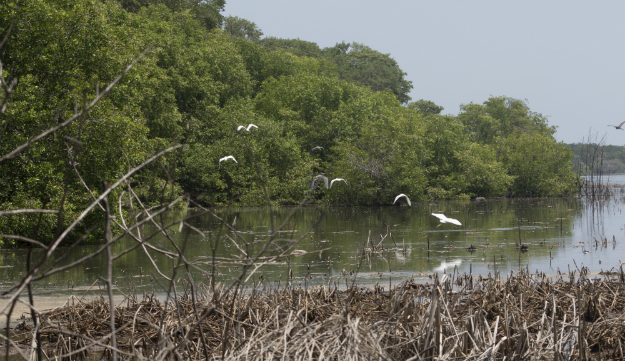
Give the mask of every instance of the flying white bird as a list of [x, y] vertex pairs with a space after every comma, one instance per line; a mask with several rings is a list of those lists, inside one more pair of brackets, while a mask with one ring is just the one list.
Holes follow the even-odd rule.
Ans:
[[407, 201], [409, 206], [411, 206], [411, 202], [409, 198], [405, 194], [402, 194], [398, 195], [395, 199], [395, 200], [393, 204], [395, 204], [400, 197], [405, 197]]
[[[438, 214], [432, 213], [432, 215], [440, 219], [441, 224], [446, 223], [451, 223], [457, 225], [463, 225], [457, 219], [449, 218], [448, 218], [443, 214]], [[439, 223], [439, 225], [437, 227], [441, 225]]]
[[317, 175], [318, 176], [313, 177], [311, 185], [311, 192], [314, 188], [314, 186], [317, 179], [321, 178], [324, 180], [326, 188], [326, 189], [330, 188], [328, 186], [328, 179], [325, 175], [321, 174]]
[[337, 178], [333, 179], [330, 183], [330, 188], [332, 188], [332, 184], [336, 181], [342, 181], [346, 183], [347, 184], [346, 180], [342, 178]]
[[238, 126], [237, 131], [241, 131], [241, 129], [244, 129], [249, 132], [252, 127], [258, 128], [259, 127], [253, 124], [249, 124], [247, 128], [246, 127], [242, 125]]
[[316, 146], [312, 148], [311, 151], [312, 152], [316, 150], [320, 150], [318, 149], [324, 150], [324, 147], [320, 146]]
[[229, 160], [227, 159], [231, 159], [236, 162], [235, 163], [239, 164], [238, 163], [235, 158], [232, 155], [224, 157], [219, 160], [219, 167], [220, 169], [221, 162], [224, 161]]

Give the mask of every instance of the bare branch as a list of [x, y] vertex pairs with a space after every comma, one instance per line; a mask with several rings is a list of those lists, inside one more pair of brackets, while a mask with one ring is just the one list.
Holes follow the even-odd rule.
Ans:
[[44, 209], [18, 209], [16, 210], [4, 211], [0, 211], [0, 216], [17, 214], [26, 213], [37, 213], [56, 214], [60, 212], [58, 210]]
[[[117, 351], [117, 344], [115, 320], [115, 306], [113, 298], [113, 257], [111, 247], [112, 242], [113, 244], [110, 223], [111, 218], [108, 200], [108, 196], [103, 198], [106, 215], [105, 238], [107, 245], [106, 249], [107, 253], [107, 273], [106, 282], [109, 300], [110, 314], [110, 320], [109, 318], [111, 333], [112, 355], [113, 361], [117, 361], [118, 356]], [[105, 191], [107, 188], [108, 184], [104, 180], [103, 185]]]
[[8, 39], [8, 37], [9, 37], [15, 22], [15, 18], [13, 18], [2, 41], [0, 43], [0, 49], [2, 48]]
[[14, 239], [29, 243], [35, 245], [44, 249], [47, 249], [48, 247], [42, 243], [38, 241], [25, 237], [16, 235], [0, 234], [0, 238]]

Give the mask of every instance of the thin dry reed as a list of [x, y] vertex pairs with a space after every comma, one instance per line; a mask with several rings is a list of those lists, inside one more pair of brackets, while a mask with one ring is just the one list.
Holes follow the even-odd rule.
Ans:
[[[114, 310], [120, 359], [172, 359], [205, 360], [195, 309], [199, 312], [210, 359], [249, 360], [372, 360], [456, 360], [546, 359], [551, 360], [622, 359], [625, 340], [625, 276], [620, 270], [597, 280], [573, 273], [551, 279], [522, 271], [505, 279], [498, 277], [477, 278], [444, 276], [430, 284], [418, 284], [410, 280], [394, 287], [390, 292], [377, 285], [373, 287], [351, 287], [341, 290], [324, 286], [306, 289], [288, 286], [279, 290], [262, 284], [245, 292], [222, 294], [223, 288], [203, 287], [197, 294], [194, 308], [191, 295], [184, 293], [164, 304], [152, 295], [144, 294], [141, 302], [130, 296]], [[84, 359], [86, 353], [110, 347], [110, 316], [108, 299], [103, 298], [88, 303], [78, 302], [76, 298], [66, 306], [41, 315], [41, 339], [48, 354], [74, 355], [72, 359]], [[20, 344], [31, 345], [33, 335], [30, 331]]]

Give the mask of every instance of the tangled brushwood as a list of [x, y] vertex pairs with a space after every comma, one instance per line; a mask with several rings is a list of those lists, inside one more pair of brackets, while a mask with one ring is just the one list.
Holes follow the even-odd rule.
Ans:
[[[212, 359], [245, 360], [373, 360], [471, 360], [536, 359], [557, 360], [622, 359], [625, 345], [625, 275], [620, 271], [591, 280], [582, 270], [581, 274], [572, 273], [550, 279], [540, 274], [529, 274], [525, 271], [503, 278], [499, 276], [475, 279], [444, 276], [430, 284], [419, 284], [411, 280], [387, 290], [380, 286], [366, 288], [353, 286], [341, 290], [323, 286], [304, 289], [298, 286], [274, 287], [259, 284], [243, 293], [221, 294], [224, 288], [204, 288], [195, 295], [183, 293], [165, 302], [146, 294], [141, 302], [129, 295], [115, 310], [118, 356], [123, 359], [201, 360]], [[47, 354], [82, 359], [96, 352], [105, 357], [110, 354], [110, 312], [108, 300], [103, 299], [84, 303], [74, 297], [66, 306], [41, 315], [41, 341]], [[28, 331], [20, 344], [33, 345], [33, 333]]]

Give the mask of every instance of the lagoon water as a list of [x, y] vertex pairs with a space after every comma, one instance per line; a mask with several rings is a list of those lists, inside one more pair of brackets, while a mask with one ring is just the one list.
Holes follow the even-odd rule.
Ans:
[[[292, 283], [305, 285], [345, 283], [344, 273], [357, 275], [356, 281], [360, 284], [399, 282], [411, 277], [427, 281], [430, 275], [455, 272], [485, 275], [497, 271], [503, 274], [523, 268], [548, 274], [584, 267], [593, 272], [617, 268], [625, 259], [625, 202], [620, 195], [604, 201], [590, 201], [576, 197], [566, 198], [494, 199], [477, 204], [473, 201], [448, 201], [416, 203], [412, 206], [357, 208], [310, 206], [301, 208], [281, 207], [274, 209], [274, 228], [293, 214], [267, 255], [279, 254], [278, 247], [300, 239], [293, 249], [310, 252], [299, 256], [283, 257], [255, 271], [248, 283], [261, 277], [267, 281], [286, 281], [292, 268]], [[243, 243], [264, 240], [272, 231], [270, 211], [266, 208], [240, 208], [220, 211], [218, 215], [231, 224], [236, 219], [237, 236], [209, 215], [190, 221], [203, 235], [184, 227], [180, 233], [177, 226], [171, 228], [171, 237], [178, 246], [184, 245], [185, 258], [197, 261], [197, 269], [192, 274], [196, 283], [207, 282], [201, 270], [211, 272], [211, 244], [216, 245], [215, 257], [229, 257], [242, 254], [227, 236], [235, 240], [243, 248]], [[98, 256], [77, 267], [55, 274], [34, 284], [34, 293], [40, 297], [64, 295], [93, 287], [97, 289], [106, 273], [106, 256], [104, 252]], [[123, 255], [115, 261], [114, 276], [117, 287], [123, 292], [130, 290], [162, 293], [166, 284], [140, 248]], [[6, 290], [17, 283], [25, 271], [26, 252], [22, 250], [1, 250], [0, 255], [0, 290]], [[98, 249], [94, 246], [82, 246], [72, 250], [60, 249], [54, 259], [60, 265], [67, 264]], [[216, 280], [229, 285], [242, 268], [223, 261], [215, 270]], [[150, 252], [161, 271], [170, 276], [174, 265], [172, 259]], [[430, 213], [443, 213], [462, 222], [462, 226], [441, 223]], [[116, 255], [137, 244], [132, 239], [122, 239], [113, 246]], [[164, 236], [158, 235], [150, 241], [155, 245], [172, 251], [176, 250]], [[361, 251], [378, 244], [388, 232], [380, 246], [386, 249], [378, 254]], [[625, 175], [611, 177], [610, 183], [625, 184]], [[258, 242], [247, 250], [253, 255], [261, 249], [263, 242]], [[179, 268], [177, 277], [187, 279], [184, 268]], [[142, 229], [144, 235], [155, 229], [147, 226]], [[528, 247], [524, 252], [518, 247], [519, 241]], [[177, 282], [180, 291], [185, 287], [185, 281]], [[182, 214], [172, 213], [168, 217], [173, 220]], [[66, 252], [66, 258], [58, 260]]]

